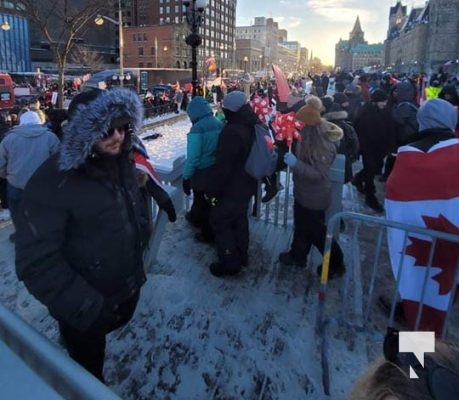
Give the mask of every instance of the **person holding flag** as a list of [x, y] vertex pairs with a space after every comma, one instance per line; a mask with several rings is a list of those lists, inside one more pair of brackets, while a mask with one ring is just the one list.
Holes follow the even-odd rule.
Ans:
[[[305, 105], [296, 114], [296, 119], [305, 124], [300, 132], [301, 140], [294, 142], [289, 152], [284, 155], [284, 161], [293, 172], [294, 192], [294, 235], [290, 250], [279, 255], [279, 261], [285, 265], [306, 266], [307, 257], [313, 244], [323, 255], [326, 235], [325, 212], [331, 201], [331, 186], [329, 178], [329, 170], [336, 156], [337, 150], [337, 144], [343, 136], [343, 130], [336, 125], [327, 121], [321, 117], [322, 102], [317, 96], [306, 97]], [[332, 244], [330, 266], [330, 278], [341, 276], [345, 271], [343, 253], [337, 242], [333, 240]], [[317, 271], [321, 274], [321, 265]]]
[[[385, 203], [387, 219], [403, 223], [455, 234], [459, 234], [459, 186], [457, 178], [457, 171], [459, 164], [459, 139], [453, 136], [457, 121], [457, 110], [448, 102], [441, 99], [433, 99], [423, 104], [417, 114], [419, 132], [408, 145], [399, 148], [394, 168], [387, 181]], [[419, 327], [414, 327], [427, 271], [431, 240], [425, 237], [409, 236], [407, 245], [404, 249], [404, 234], [402, 230], [390, 229], [388, 233], [389, 250], [393, 273], [397, 278], [401, 256], [403, 261], [399, 287], [399, 294], [403, 302], [404, 316], [410, 329], [435, 331], [437, 336], [441, 335], [446, 314], [451, 297], [455, 295], [457, 264], [459, 253], [459, 244], [437, 240], [425, 289], [422, 313]]]

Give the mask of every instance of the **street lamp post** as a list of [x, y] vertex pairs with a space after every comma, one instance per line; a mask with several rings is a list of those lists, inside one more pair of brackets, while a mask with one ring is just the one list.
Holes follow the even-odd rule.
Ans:
[[[122, 88], [125, 79], [124, 72], [124, 45], [123, 26], [122, 13], [121, 0], [118, 0], [118, 20], [113, 19], [107, 16], [101, 15], [97, 15], [97, 18], [95, 19], [95, 23], [100, 26], [104, 23], [104, 19], [116, 25], [118, 25], [119, 29], [119, 77], [120, 85]], [[130, 77], [126, 76], [127, 81]]]
[[190, 46], [192, 51], [192, 59], [190, 64], [192, 71], [192, 95], [194, 98], [197, 94], [198, 81], [197, 72], [197, 48], [202, 44], [202, 39], [199, 33], [199, 28], [202, 24], [204, 20], [203, 16], [205, 7], [207, 6], [208, 0], [193, 0], [191, 1], [183, 1], [183, 4], [186, 8], [186, 20], [191, 29], [191, 33], [185, 39], [186, 44]]
[[243, 60], [244, 64], [244, 71], [246, 74], [247, 70], [247, 65], [248, 61], [249, 61], [247, 56], [244, 56]]

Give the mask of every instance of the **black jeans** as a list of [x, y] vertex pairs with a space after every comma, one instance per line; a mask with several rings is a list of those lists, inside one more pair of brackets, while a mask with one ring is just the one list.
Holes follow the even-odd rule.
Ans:
[[[325, 210], [311, 210], [304, 207], [295, 201], [294, 206], [294, 236], [290, 252], [297, 264], [306, 264], [306, 259], [313, 244], [323, 255], [324, 251], [326, 235], [325, 214]], [[337, 242], [333, 239], [331, 250], [330, 269], [339, 268], [343, 265], [343, 254], [341, 249]]]
[[70, 357], [97, 378], [103, 382], [103, 370], [105, 355], [106, 339], [106, 335], [116, 329], [128, 323], [134, 313], [139, 297], [139, 291], [137, 293], [124, 302], [120, 304], [116, 312], [120, 319], [109, 326], [101, 327], [97, 329], [89, 329], [82, 332], [62, 321], [58, 321], [60, 334], [64, 340], [65, 346]]
[[242, 265], [247, 263], [249, 242], [248, 205], [248, 201], [227, 199], [223, 198], [218, 200], [218, 204], [211, 209], [211, 223], [215, 236], [215, 242], [220, 263], [230, 268], [238, 268]]

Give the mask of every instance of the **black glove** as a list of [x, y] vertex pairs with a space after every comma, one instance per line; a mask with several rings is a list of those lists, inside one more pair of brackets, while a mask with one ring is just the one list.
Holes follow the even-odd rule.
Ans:
[[171, 222], [175, 222], [177, 218], [175, 208], [170, 198], [168, 200], [160, 205], [159, 206], [161, 209], [167, 213], [169, 221]]
[[182, 184], [183, 192], [188, 196], [192, 195], [191, 194], [191, 180], [189, 179], [184, 179], [182, 180]]

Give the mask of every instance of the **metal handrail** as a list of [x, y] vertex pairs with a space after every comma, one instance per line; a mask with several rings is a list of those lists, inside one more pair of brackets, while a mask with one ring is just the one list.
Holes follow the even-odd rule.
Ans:
[[[58, 347], [15, 314], [0, 304], [0, 339], [40, 377], [56, 392], [66, 399], [105, 400], [119, 400], [120, 398], [106, 386], [69, 357]], [[16, 383], [20, 385], [21, 381]]]

